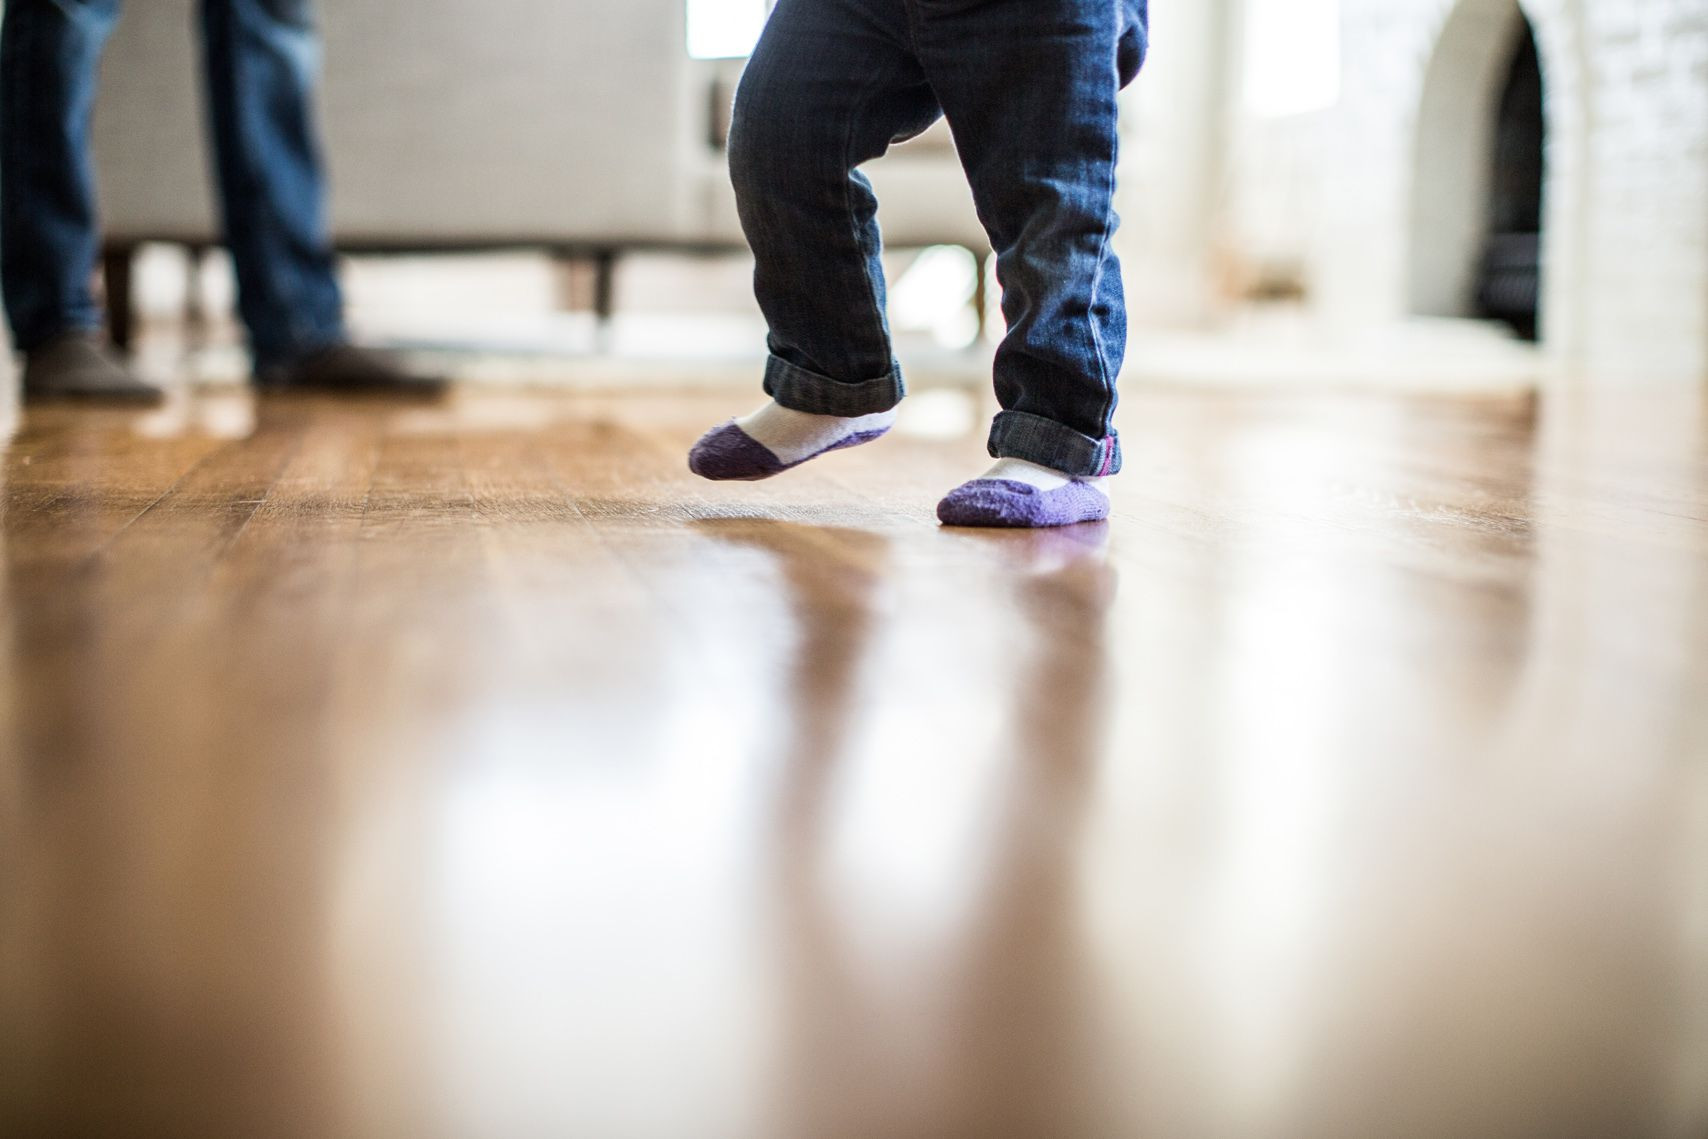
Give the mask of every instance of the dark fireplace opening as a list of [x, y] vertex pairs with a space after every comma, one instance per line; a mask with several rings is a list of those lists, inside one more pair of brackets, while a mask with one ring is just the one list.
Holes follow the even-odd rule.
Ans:
[[1476, 300], [1477, 315], [1506, 323], [1522, 338], [1533, 341], [1538, 337], [1541, 266], [1545, 129], [1544, 95], [1540, 59], [1533, 31], [1526, 20], [1507, 71], [1499, 104], [1492, 161], [1487, 232], [1477, 279]]

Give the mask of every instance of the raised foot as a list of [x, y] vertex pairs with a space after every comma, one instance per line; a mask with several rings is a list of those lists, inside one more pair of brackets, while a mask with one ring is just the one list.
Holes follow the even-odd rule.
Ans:
[[688, 465], [692, 472], [706, 479], [717, 481], [755, 481], [768, 478], [799, 466], [821, 455], [871, 442], [887, 433], [888, 426], [854, 432], [787, 463], [732, 421], [707, 432], [690, 450]]

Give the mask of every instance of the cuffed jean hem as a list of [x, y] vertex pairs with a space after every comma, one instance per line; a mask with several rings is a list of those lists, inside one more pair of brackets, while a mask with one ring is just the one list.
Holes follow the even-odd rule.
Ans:
[[988, 450], [992, 457], [1022, 459], [1075, 477], [1101, 477], [1115, 474], [1120, 470], [1122, 461], [1119, 439], [1113, 433], [1099, 441], [1052, 420], [1019, 411], [1003, 411], [996, 416], [990, 432]]
[[768, 359], [764, 377], [764, 391], [781, 406], [806, 413], [849, 417], [880, 413], [894, 408], [903, 398], [905, 388], [899, 367], [894, 367], [885, 375], [869, 380], [853, 382], [838, 381], [793, 364], [774, 355]]

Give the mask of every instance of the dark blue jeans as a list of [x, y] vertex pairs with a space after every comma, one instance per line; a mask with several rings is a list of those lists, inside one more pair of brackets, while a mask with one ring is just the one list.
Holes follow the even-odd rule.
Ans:
[[755, 291], [770, 328], [765, 390], [781, 405], [808, 412], [849, 416], [888, 410], [904, 393], [887, 326], [875, 196], [857, 167], [946, 116], [994, 252], [1008, 332], [995, 356], [995, 386], [1002, 409], [991, 430], [989, 451], [1080, 475], [1113, 474], [1122, 460], [1112, 421], [1127, 329], [1120, 271], [1109, 242], [1118, 220], [1112, 208], [1117, 152], [1117, 93], [1141, 66], [1147, 42], [1147, 0], [779, 0], [738, 90], [730, 144], [731, 171], [746, 234], [757, 259]]
[[[285, 362], [344, 339], [342, 305], [325, 214], [325, 180], [311, 120], [311, 99], [319, 52], [308, 0], [203, 0], [202, 9], [208, 99], [224, 228], [238, 278], [240, 308], [258, 369]], [[100, 55], [119, 14], [119, 0], [9, 0], [0, 34], [0, 277], [15, 341], [25, 351], [62, 332], [99, 328], [100, 314], [89, 288], [100, 243], [88, 140]]]

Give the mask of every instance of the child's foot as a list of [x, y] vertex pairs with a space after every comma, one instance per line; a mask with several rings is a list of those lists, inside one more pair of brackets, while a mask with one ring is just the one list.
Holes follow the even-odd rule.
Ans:
[[953, 490], [939, 504], [937, 514], [943, 525], [960, 526], [1026, 528], [1054, 527], [1108, 518], [1110, 504], [1101, 479], [1079, 478], [1022, 460], [1003, 458], [984, 475]]
[[798, 412], [771, 402], [752, 414], [725, 424], [704, 435], [690, 451], [689, 469], [709, 480], [756, 480], [768, 478], [828, 452], [860, 445], [884, 435], [896, 421], [895, 409], [854, 418]]

